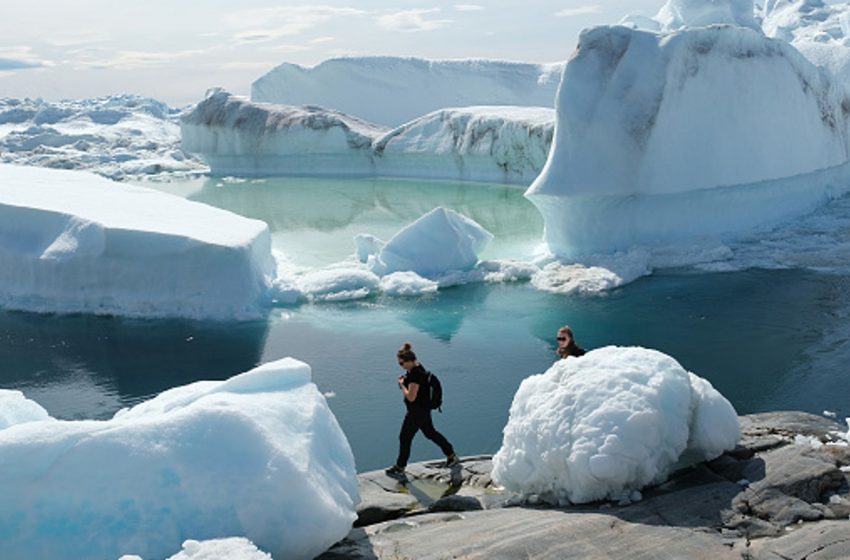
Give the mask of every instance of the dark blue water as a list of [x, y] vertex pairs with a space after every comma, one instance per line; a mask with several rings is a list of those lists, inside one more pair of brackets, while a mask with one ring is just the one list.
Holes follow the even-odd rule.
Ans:
[[[710, 380], [742, 413], [782, 409], [837, 412], [840, 418], [850, 415], [850, 325], [850, 277], [799, 270], [773, 271], [751, 270], [729, 273], [665, 272], [648, 277], [601, 296], [569, 296], [545, 294], [526, 284], [460, 286], [423, 298], [376, 297], [356, 302], [308, 305], [271, 311], [266, 321], [242, 323], [203, 323], [180, 321], [145, 321], [103, 317], [42, 315], [0, 311], [0, 387], [20, 389], [59, 418], [103, 418], [165, 389], [200, 379], [222, 379], [274, 358], [292, 356], [311, 364], [318, 389], [331, 395], [328, 400], [350, 442], [360, 471], [379, 468], [394, 461], [403, 406], [395, 381], [399, 372], [394, 353], [403, 342], [411, 341], [423, 364], [441, 376], [445, 394], [444, 412], [435, 414], [436, 424], [463, 454], [496, 452], [513, 395], [523, 377], [543, 371], [553, 362], [553, 336], [559, 325], [572, 324], [582, 345], [593, 348], [610, 344], [647, 346], [671, 354], [686, 368]], [[419, 436], [414, 445], [413, 461], [440, 456], [437, 447]]]

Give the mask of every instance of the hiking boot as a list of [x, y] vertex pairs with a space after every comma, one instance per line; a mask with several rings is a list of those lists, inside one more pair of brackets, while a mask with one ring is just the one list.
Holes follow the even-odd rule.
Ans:
[[445, 465], [448, 468], [450, 468], [460, 464], [461, 462], [457, 455], [453, 453], [447, 457]]
[[406, 468], [398, 465], [394, 465], [384, 470], [386, 474], [392, 476], [396, 476], [404, 474]]

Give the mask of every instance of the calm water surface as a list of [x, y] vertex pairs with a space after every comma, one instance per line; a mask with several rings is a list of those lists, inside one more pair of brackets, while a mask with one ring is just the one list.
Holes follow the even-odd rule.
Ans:
[[[291, 355], [312, 365], [314, 381], [324, 394], [352, 445], [360, 472], [383, 467], [394, 461], [403, 406], [395, 381], [399, 372], [394, 353], [404, 340], [412, 342], [424, 366], [440, 374], [445, 394], [444, 413], [435, 413], [435, 422], [463, 454], [496, 452], [513, 394], [524, 377], [543, 371], [553, 362], [553, 334], [562, 323], [572, 324], [583, 346], [640, 345], [668, 352], [690, 370], [708, 379], [743, 413], [782, 409], [836, 412], [840, 418], [850, 415], [850, 386], [846, 364], [850, 363], [850, 276], [799, 270], [751, 270], [724, 273], [662, 272], [600, 296], [554, 295], [537, 291], [528, 284], [470, 285], [446, 289], [433, 296], [410, 298], [375, 296], [365, 300], [271, 309], [266, 320], [238, 323], [133, 320], [78, 315], [60, 316], [0, 311], [0, 387], [19, 389], [60, 418], [103, 418], [170, 387], [202, 379], [223, 379], [266, 361]], [[351, 236], [365, 231], [384, 238], [438, 204], [455, 208], [474, 218], [497, 235], [488, 258], [528, 257], [540, 238], [543, 223], [517, 188], [481, 185], [364, 180], [360, 181], [288, 180], [257, 182], [172, 184], [161, 188], [270, 222], [276, 247], [302, 266], [321, 266], [352, 254]], [[421, 436], [414, 443], [413, 461], [437, 457], [440, 451]]]

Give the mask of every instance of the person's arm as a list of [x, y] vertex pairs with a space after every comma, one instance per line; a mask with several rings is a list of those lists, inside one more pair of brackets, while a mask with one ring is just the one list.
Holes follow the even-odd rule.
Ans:
[[409, 402], [413, 402], [416, 398], [419, 388], [419, 384], [410, 382], [406, 388], [403, 383], [404, 376], [399, 376], [399, 386], [403, 393], [405, 399]]

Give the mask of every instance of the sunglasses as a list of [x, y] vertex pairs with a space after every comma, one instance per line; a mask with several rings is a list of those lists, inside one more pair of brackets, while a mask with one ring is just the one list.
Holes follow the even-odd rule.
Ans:
[[402, 360], [399, 360], [398, 363], [400, 366], [404, 364], [406, 362]]
[[567, 337], [561, 336], [559, 336], [555, 338], [557, 339], [555, 340], [559, 341], [563, 341], [567, 340]]

